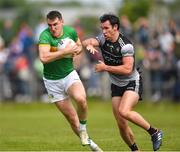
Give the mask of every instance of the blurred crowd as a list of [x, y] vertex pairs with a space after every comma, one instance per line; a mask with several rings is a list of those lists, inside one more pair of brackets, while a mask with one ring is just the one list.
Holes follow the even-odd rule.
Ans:
[[167, 23], [157, 22], [153, 27], [146, 18], [139, 18], [136, 25], [135, 30], [133, 30], [131, 24], [126, 16], [122, 16], [121, 23], [121, 29], [123, 33], [129, 37], [134, 42], [135, 46], [136, 57], [137, 65], [141, 70], [142, 68], [142, 73], [144, 81], [144, 90], [147, 97], [156, 102], [162, 99], [171, 99], [174, 101], [180, 101], [180, 33], [177, 22], [173, 19], [168, 19]]
[[[180, 33], [177, 22], [175, 20], [171, 19], [166, 23], [157, 22], [153, 27], [146, 18], [139, 18], [135, 25], [132, 25], [127, 16], [122, 16], [120, 20], [121, 22], [121, 32], [129, 38], [134, 43], [136, 56], [136, 63], [142, 74], [144, 81], [144, 96], [149, 100], [156, 102], [166, 98], [176, 102], [180, 101]], [[9, 20], [4, 21], [2, 32], [0, 34], [0, 89], [1, 87], [0, 96], [0, 101], [13, 100], [19, 102], [30, 102], [36, 100], [47, 101], [48, 99], [42, 80], [42, 64], [39, 60], [37, 47], [38, 39], [40, 32], [47, 27], [46, 23], [42, 18], [35, 28], [31, 28], [26, 22], [22, 22], [16, 35], [12, 30], [13, 22]], [[77, 56], [74, 60], [75, 66], [85, 86], [88, 96], [98, 96], [107, 99], [110, 97], [109, 88], [110, 85], [107, 73], [100, 73], [98, 74], [94, 72], [94, 66], [101, 57], [101, 54], [92, 55], [88, 53], [84, 52], [81, 56]], [[88, 36], [84, 31], [79, 20], [73, 25], [77, 31], [81, 40]], [[95, 35], [98, 35], [96, 31]]]

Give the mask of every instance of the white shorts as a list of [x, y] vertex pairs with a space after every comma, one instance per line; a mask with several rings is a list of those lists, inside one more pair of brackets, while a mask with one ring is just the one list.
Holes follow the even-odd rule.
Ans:
[[68, 98], [68, 96], [67, 91], [70, 86], [74, 83], [77, 82], [81, 82], [81, 81], [76, 71], [75, 70], [73, 71], [64, 78], [57, 80], [49, 80], [45, 78], [43, 78], [46, 89], [51, 102], [52, 103], [63, 100], [67, 98]]

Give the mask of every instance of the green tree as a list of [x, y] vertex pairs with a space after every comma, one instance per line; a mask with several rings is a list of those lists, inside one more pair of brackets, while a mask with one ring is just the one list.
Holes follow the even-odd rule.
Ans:
[[24, 0], [1, 0], [0, 3], [0, 8], [7, 9], [13, 8], [25, 5], [26, 1]]
[[119, 16], [126, 15], [127, 15], [130, 20], [130, 21], [134, 23], [139, 17], [147, 17], [150, 10], [153, 5], [154, 1], [152, 0], [132, 0], [134, 1], [130, 0], [126, 0], [122, 1], [122, 3], [121, 7], [120, 7], [118, 12]]
[[97, 34], [98, 30], [98, 25], [97, 27], [98, 23], [98, 18], [94, 17], [89, 16], [91, 17], [89, 17], [85, 16], [87, 17], [82, 16], [84, 17], [80, 17], [79, 20], [82, 22], [80, 23], [84, 31], [87, 35], [91, 35], [93, 30], [93, 34]]

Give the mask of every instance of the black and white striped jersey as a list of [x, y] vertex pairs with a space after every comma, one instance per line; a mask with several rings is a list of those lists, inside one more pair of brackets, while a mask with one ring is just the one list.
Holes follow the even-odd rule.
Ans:
[[[105, 39], [103, 34], [100, 35], [95, 38], [98, 40], [100, 49], [101, 49], [102, 56], [106, 65], [116, 66], [118, 65], [122, 65], [122, 58], [126, 56], [132, 56], [135, 58], [134, 52], [134, 48], [131, 42], [126, 37], [121, 34], [119, 34], [118, 40], [115, 42], [111, 42]], [[139, 80], [139, 74], [135, 67], [135, 63], [134, 62], [133, 71], [130, 75], [123, 75], [111, 73], [109, 72], [111, 82], [116, 85], [119, 86], [124, 86], [128, 84], [129, 82], [130, 81], [135, 80]]]

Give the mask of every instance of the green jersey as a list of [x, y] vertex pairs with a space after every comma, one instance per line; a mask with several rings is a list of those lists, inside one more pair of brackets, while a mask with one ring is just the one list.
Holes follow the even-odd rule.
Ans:
[[[43, 74], [46, 79], [55, 80], [57, 80], [65, 77], [71, 72], [74, 70], [73, 63], [73, 58], [63, 58], [47, 63], [43, 64], [44, 67]], [[51, 47], [50, 52], [58, 51], [57, 46], [58, 48], [58, 43], [63, 39], [68, 37], [76, 42], [78, 38], [76, 31], [71, 27], [67, 26], [63, 26], [63, 35], [57, 38], [53, 37], [49, 29], [50, 28], [45, 29], [41, 34], [39, 40], [39, 45], [50, 45]]]

